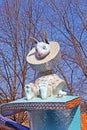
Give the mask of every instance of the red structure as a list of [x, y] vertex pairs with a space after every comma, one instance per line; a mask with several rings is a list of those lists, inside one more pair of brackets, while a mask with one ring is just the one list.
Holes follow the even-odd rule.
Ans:
[[87, 114], [81, 114], [81, 127], [82, 129], [80, 130], [87, 130]]

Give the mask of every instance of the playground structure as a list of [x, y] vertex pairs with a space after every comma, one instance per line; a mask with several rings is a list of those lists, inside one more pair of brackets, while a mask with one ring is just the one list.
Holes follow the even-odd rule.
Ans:
[[[14, 101], [9, 103], [3, 104], [0, 107], [0, 112], [3, 116], [7, 116], [15, 114], [19, 112], [26, 111], [28, 111], [29, 122], [30, 126], [30, 130], [72, 130], [76, 129], [77, 130], [81, 130], [80, 115], [80, 98], [77, 96], [73, 96], [67, 95], [67, 94], [64, 90], [64, 89], [66, 85], [65, 81], [58, 76], [58, 75], [53, 72], [53, 67], [57, 66], [58, 63], [61, 58], [60, 47], [58, 43], [53, 41], [48, 41], [46, 34], [45, 32], [43, 42], [39, 42], [37, 39], [33, 38], [31, 38], [31, 39], [34, 44], [34, 42], [36, 43], [36, 47], [31, 50], [28, 54], [26, 59], [33, 69], [37, 71], [37, 75], [36, 80], [26, 85], [25, 86], [25, 93], [26, 97]], [[16, 127], [19, 125], [19, 127], [23, 127], [23, 126], [16, 124]], [[9, 125], [12, 125], [16, 123], [11, 122], [10, 121], [11, 124]], [[27, 129], [26, 127], [25, 130]]]
[[[77, 128], [75, 129], [80, 130], [80, 101], [79, 97], [69, 96], [64, 97], [64, 96], [61, 98], [54, 98], [56, 97], [47, 98], [46, 100], [42, 101], [43, 100], [39, 98], [38, 100], [37, 98], [30, 100], [26, 100], [26, 98], [16, 100], [16, 101], [4, 104], [0, 107], [1, 109], [1, 113], [3, 116], [7, 116], [12, 115], [16, 113], [18, 113], [22, 111], [28, 111], [29, 113], [29, 123], [31, 124], [30, 129], [31, 130], [33, 129], [36, 130], [39, 128], [42, 130], [46, 129], [53, 130], [55, 127], [55, 130], [73, 130], [73, 128]], [[29, 128], [22, 126], [15, 122], [1, 116], [2, 122], [3, 125], [6, 126], [12, 127], [14, 130], [15, 128], [21, 130], [23, 127], [23, 130], [25, 130], [29, 129]], [[53, 103], [52, 101], [53, 99]], [[1, 119], [0, 121], [1, 123]], [[3, 121], [4, 119], [4, 123]]]

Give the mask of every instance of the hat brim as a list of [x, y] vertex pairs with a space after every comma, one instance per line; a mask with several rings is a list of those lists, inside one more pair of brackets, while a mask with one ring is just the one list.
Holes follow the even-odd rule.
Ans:
[[43, 64], [55, 58], [59, 52], [60, 51], [60, 47], [58, 43], [56, 42], [49, 42], [50, 44], [50, 52], [46, 57], [42, 59], [38, 59], [35, 55], [36, 51], [34, 47], [29, 53], [28, 52], [27, 59], [26, 57], [28, 63], [36, 65], [35, 64], [37, 65], [42, 64]]
[[38, 59], [35, 54], [36, 54], [36, 51], [34, 47], [28, 54], [26, 58], [27, 62], [30, 64], [33, 69], [40, 72], [44, 72], [50, 70], [52, 70], [53, 67], [57, 66], [58, 62], [59, 61], [61, 57], [60, 48], [59, 44], [56, 42], [52, 41], [48, 43], [50, 43], [50, 52], [46, 57], [42, 59]]

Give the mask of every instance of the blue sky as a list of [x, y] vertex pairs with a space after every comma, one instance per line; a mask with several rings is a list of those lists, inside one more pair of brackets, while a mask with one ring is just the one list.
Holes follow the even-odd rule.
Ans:
[[[73, 57], [74, 53], [74, 50], [71, 44], [64, 36], [64, 35], [61, 34], [57, 28], [58, 27], [60, 29], [68, 36], [67, 32], [68, 31], [64, 30], [64, 26], [61, 25], [61, 20], [56, 16], [55, 16], [53, 11], [50, 9], [49, 8], [47, 4], [42, 4], [40, 7], [43, 7], [41, 8], [41, 9], [37, 7], [35, 11], [34, 9], [33, 12], [33, 16], [34, 18], [33, 22], [35, 22], [34, 19], [35, 20], [37, 15], [36, 13], [40, 11], [41, 11], [42, 8], [44, 8], [44, 5], [45, 5], [45, 8], [46, 8], [44, 12], [41, 17], [42, 20], [38, 21], [37, 26], [37, 30], [40, 31], [40, 30], [43, 31], [45, 29], [47, 31], [48, 37], [49, 40], [53, 40], [58, 41], [61, 47], [62, 53], [65, 49], [67, 53], [68, 51], [68, 54], [72, 54]], [[77, 68], [76, 64], [72, 64], [71, 62], [67, 60], [67, 61], [71, 66], [74, 70], [73, 77], [73, 84], [77, 83], [78, 87], [75, 85], [75, 87], [73, 86], [76, 90], [80, 88], [81, 90], [81, 84], [79, 88], [79, 83], [79, 82], [82, 75], [83, 80], [84, 80], [83, 76], [82, 71], [79, 67]], [[76, 37], [79, 37], [80, 32], [80, 28], [78, 28], [82, 26], [79, 26], [81, 22], [76, 16], [76, 14], [74, 14], [74, 21], [75, 29], [74, 29]], [[66, 75], [69, 82], [71, 80], [70, 77], [71, 71], [69, 67], [67, 67], [66, 63], [63, 62], [65, 61], [61, 62], [61, 64], [62, 68]], [[86, 41], [87, 37], [87, 32], [85, 31], [83, 35], [82, 42], [83, 40], [83, 45], [85, 45], [86, 46], [85, 49], [86, 54], [87, 54], [86, 50], [87, 50], [87, 39]], [[81, 4], [80, 9], [81, 7], [81, 11], [84, 10], [87, 5], [87, 1], [86, 0], [82, 1], [84, 0], [78, 0]], [[5, 54], [11, 56], [9, 57], [12, 61], [11, 52], [11, 51], [8, 47], [7, 53], [8, 54]], [[53, 20], [53, 23], [56, 27], [54, 27], [52, 28], [50, 23], [46, 20]], [[33, 2], [37, 2], [37, 3], [33, 4], [33, 9], [36, 7], [35, 5], [39, 5], [38, 4], [38, 0], [33, 0]], [[28, 78], [28, 76], [33, 75], [29, 72], [26, 80], [26, 84], [28, 82], [29, 78], [33, 77], [32, 76]], [[84, 91], [85, 93], [86, 82], [85, 80], [84, 84], [83, 89], [84, 87]], [[3, 48], [4, 46], [3, 52], [6, 48], [7, 50], [7, 46], [4, 45]], [[2, 6], [3, 0], [1, 0], [0, 3], [1, 7]], [[84, 94], [86, 99], [87, 99], [87, 98], [86, 94]], [[69, 18], [71, 19], [71, 17], [69, 13]], [[80, 94], [80, 97], [81, 95], [78, 90], [77, 92]], [[38, 38], [41, 39], [40, 35]], [[0, 50], [2, 47], [3, 46], [0, 46]], [[57, 19], [57, 20], [54, 19], [58, 18]], [[31, 72], [33, 72], [32, 69]], [[11, 1], [13, 0], [8, 0]], [[72, 8], [74, 8], [73, 6]], [[25, 18], [24, 20], [26, 20]], [[60, 22], [58, 21], [60, 20]], [[71, 22], [73, 21], [69, 21]], [[64, 67], [63, 65], [64, 63]], [[20, 48], [19, 49], [20, 51]]]

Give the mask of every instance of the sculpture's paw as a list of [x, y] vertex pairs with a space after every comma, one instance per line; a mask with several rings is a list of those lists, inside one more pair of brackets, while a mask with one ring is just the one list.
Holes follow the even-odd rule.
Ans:
[[67, 92], [60, 90], [59, 89], [59, 94], [64, 95], [64, 96], [67, 95]]
[[46, 87], [42, 87], [44, 86], [40, 87], [40, 91], [39, 89], [40, 93], [40, 97], [43, 99], [46, 99], [48, 96], [48, 88]]
[[31, 83], [24, 86], [26, 87], [24, 88], [25, 90], [26, 99], [29, 100], [33, 98], [34, 96], [35, 98], [35, 93], [34, 93], [32, 85], [34, 84]]
[[29, 94], [31, 95], [27, 94], [29, 95], [26, 94], [26, 99], [29, 100], [33, 98], [34, 98], [34, 94]]

